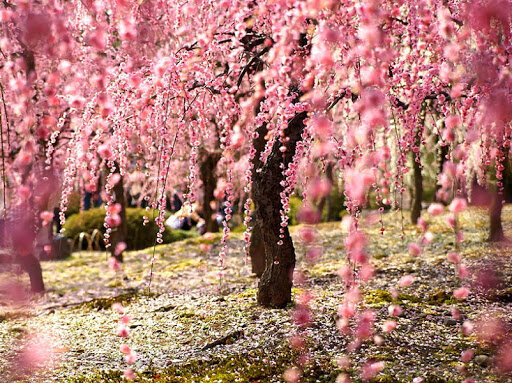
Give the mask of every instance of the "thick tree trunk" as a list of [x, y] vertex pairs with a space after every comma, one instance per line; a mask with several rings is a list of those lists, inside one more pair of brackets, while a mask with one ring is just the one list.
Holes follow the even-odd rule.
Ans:
[[[118, 244], [122, 242], [126, 242], [127, 234], [126, 207], [126, 199], [124, 187], [124, 180], [122, 176], [118, 183], [114, 186], [113, 191], [114, 202], [121, 204], [121, 210], [119, 214], [121, 218], [121, 222], [119, 226], [112, 229], [110, 239], [111, 245], [110, 250], [111, 256], [120, 262], [123, 262], [123, 251], [116, 255], [116, 248]], [[119, 167], [116, 165], [117, 172], [119, 172]]]
[[[280, 148], [282, 143], [276, 142], [265, 164], [261, 165], [260, 172], [256, 172], [253, 182], [253, 195], [255, 206], [256, 219], [262, 236], [265, 252], [265, 270], [260, 280], [258, 295], [258, 303], [265, 307], [274, 307], [281, 308], [286, 306], [291, 300], [291, 290], [293, 282], [293, 273], [295, 265], [295, 253], [293, 243], [288, 228], [284, 228], [283, 238], [280, 238], [281, 218], [279, 213], [281, 209], [281, 198], [280, 194], [283, 190], [281, 183], [284, 178], [282, 166], [286, 169], [293, 159], [297, 143], [301, 140], [304, 127], [304, 123], [307, 113], [303, 112], [298, 114], [289, 121], [284, 135], [289, 138], [286, 152], [281, 153]], [[281, 239], [282, 245], [277, 244]]]
[[[265, 269], [266, 262], [265, 259], [265, 249], [258, 219], [255, 214], [252, 221], [253, 227], [251, 237], [251, 244], [249, 250], [249, 254], [251, 261], [252, 271], [257, 277], [261, 277]], [[256, 153], [252, 159], [253, 168], [252, 169], [252, 180], [254, 181], [259, 177], [258, 170], [262, 168], [263, 163], [259, 157], [265, 148], [266, 142], [265, 136], [268, 132], [266, 123], [264, 123], [257, 128], [257, 136], [253, 141], [253, 145]], [[256, 200], [254, 194], [255, 187], [253, 181], [252, 193], [251, 197], [256, 210], [259, 205], [259, 201]], [[259, 114], [259, 105], [258, 107], [255, 114]]]
[[490, 242], [501, 242], [505, 240], [505, 237], [502, 225], [501, 217], [502, 209], [502, 201], [503, 199], [496, 190], [493, 196], [492, 195], [491, 203], [489, 207], [490, 229], [490, 234], [488, 240]]
[[262, 234], [259, 225], [255, 224], [252, 231], [251, 238], [251, 242], [249, 250], [249, 254], [251, 259], [252, 272], [258, 277], [261, 277], [265, 269], [265, 248], [263, 242]]
[[217, 153], [206, 152], [202, 155], [202, 159], [200, 165], [200, 175], [203, 186], [203, 212], [207, 232], [219, 232], [219, 226], [214, 216], [215, 211], [212, 209], [211, 204], [215, 200], [214, 193], [217, 183], [216, 170], [217, 164], [220, 159], [220, 155]]
[[411, 212], [411, 222], [416, 225], [421, 215], [423, 195], [423, 178], [421, 168], [421, 164], [416, 161], [416, 157], [415, 153], [412, 153], [413, 157], [413, 167], [414, 185], [414, 189], [413, 193], [414, 193]]
[[511, 188], [512, 177], [509, 156], [506, 154], [503, 164], [505, 168], [503, 172], [503, 194], [499, 195], [497, 187], [492, 190], [491, 201], [489, 208], [490, 228], [490, 232], [488, 240], [490, 242], [502, 242], [507, 241], [504, 232], [501, 219], [503, 203], [505, 201], [509, 203], [511, 199], [512, 187]]

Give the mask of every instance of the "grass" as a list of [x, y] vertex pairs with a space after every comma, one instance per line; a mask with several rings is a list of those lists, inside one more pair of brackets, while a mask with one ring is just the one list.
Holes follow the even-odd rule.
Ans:
[[[125, 366], [119, 347], [122, 342], [115, 334], [119, 315], [110, 309], [114, 302], [122, 303], [132, 317], [129, 343], [140, 357], [134, 367], [139, 382], [282, 382], [285, 369], [297, 365], [300, 354], [290, 347], [288, 338], [297, 331], [290, 318], [294, 306], [281, 310], [262, 309], [256, 303], [257, 283], [244, 259], [241, 235], [237, 232], [229, 242], [226, 273], [221, 283], [218, 277], [217, 257], [220, 235], [209, 241], [195, 238], [157, 247], [151, 289], [148, 289], [148, 276], [154, 249], [128, 252], [122, 273], [109, 270], [105, 253], [80, 252], [63, 261], [42, 263], [48, 294], [24, 305], [10, 306], [0, 298], [0, 376], [9, 376], [11, 382], [123, 382], [122, 371]], [[364, 300], [360, 308], [376, 310], [377, 316], [377, 332], [385, 339], [381, 346], [367, 341], [355, 354], [347, 351], [349, 340], [336, 329], [337, 308], [343, 297], [344, 287], [336, 272], [345, 262], [343, 243], [345, 233], [338, 223], [318, 224], [324, 257], [312, 267], [301, 258], [306, 249], [296, 240], [298, 264], [308, 278], [307, 284], [293, 288], [294, 297], [307, 290], [316, 297], [312, 304], [314, 320], [307, 337], [309, 362], [304, 365], [303, 382], [334, 382], [340, 372], [348, 373], [357, 381], [359, 368], [369, 360], [386, 361], [386, 367], [373, 382], [409, 382], [415, 377], [423, 377], [425, 382], [461, 382], [465, 377], [458, 372], [461, 351], [471, 347], [477, 355], [492, 355], [492, 351], [461, 333], [462, 322], [451, 319], [450, 310], [455, 305], [467, 319], [473, 320], [484, 312], [495, 312], [510, 316], [512, 274], [509, 249], [487, 245], [486, 214], [479, 209], [471, 209], [459, 218], [466, 238], [458, 250], [470, 270], [498, 263], [502, 285], [490, 295], [473, 294], [463, 302], [455, 301], [451, 292], [461, 285], [446, 257], [447, 252], [455, 250], [454, 236], [442, 217], [429, 219], [435, 241], [424, 248], [419, 258], [408, 255], [408, 244], [419, 239], [421, 234], [415, 226], [404, 223], [403, 232], [399, 214], [389, 213], [384, 216], [386, 234], [380, 237], [380, 226], [362, 222], [362, 228], [371, 236], [368, 249], [377, 272], [373, 280], [363, 286]], [[46, 334], [55, 340], [55, 358], [51, 368], [37, 370], [33, 376], [13, 375], [9, 367], [27, 335]], [[508, 377], [496, 376], [492, 369], [472, 361], [464, 364], [469, 375], [481, 382], [507, 382]], [[382, 334], [379, 327], [388, 317], [387, 306], [398, 303], [403, 309], [396, 330], [389, 334]], [[396, 300], [391, 292], [400, 278], [408, 274], [414, 275], [416, 282], [399, 290]], [[204, 351], [204, 346], [236, 331], [244, 335]], [[508, 234], [511, 238], [512, 208], [506, 206], [503, 219]], [[345, 370], [337, 365], [336, 360], [343, 355], [351, 357], [352, 366]], [[0, 277], [27, 283], [27, 277], [5, 272]], [[212, 245], [211, 251], [203, 251], [205, 243]], [[292, 227], [295, 240], [298, 227]]]

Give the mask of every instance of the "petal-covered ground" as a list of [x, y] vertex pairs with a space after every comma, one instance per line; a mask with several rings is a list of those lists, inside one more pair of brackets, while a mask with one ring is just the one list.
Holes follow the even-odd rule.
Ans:
[[[119, 382], [126, 365], [119, 347], [126, 341], [140, 355], [134, 367], [139, 382], [283, 382], [283, 372], [296, 364], [301, 355], [290, 347], [289, 338], [295, 330], [291, 317], [293, 305], [284, 310], [264, 309], [256, 305], [257, 280], [251, 274], [243, 252], [243, 244], [238, 233], [229, 242], [230, 251], [224, 277], [219, 280], [218, 257], [220, 235], [209, 241], [201, 237], [171, 244], [127, 254], [123, 270], [117, 273], [109, 269], [105, 253], [76, 252], [68, 260], [43, 263], [44, 276], [48, 291], [47, 295], [13, 306], [2, 298], [0, 304], [0, 374], [5, 382]], [[454, 265], [447, 260], [447, 254], [456, 249], [455, 236], [443, 217], [429, 218], [434, 239], [417, 258], [409, 254], [408, 245], [421, 237], [421, 230], [405, 221], [402, 228], [401, 212], [384, 214], [385, 234], [380, 236], [380, 225], [363, 219], [363, 228], [370, 236], [369, 250], [374, 265], [378, 270], [374, 278], [364, 286], [364, 306], [377, 311], [377, 331], [383, 338], [383, 344], [365, 343], [357, 352], [347, 353], [346, 347], [350, 340], [340, 334], [336, 326], [337, 310], [344, 293], [344, 285], [336, 273], [345, 262], [343, 241], [346, 234], [338, 223], [319, 224], [318, 228], [324, 251], [323, 257], [311, 267], [303, 259], [304, 249], [298, 242], [297, 227], [292, 229], [296, 243], [299, 266], [307, 276], [307, 283], [294, 289], [295, 296], [306, 289], [314, 295], [314, 321], [307, 331], [310, 359], [303, 372], [303, 381], [334, 382], [340, 372], [346, 372], [358, 380], [358, 369], [368, 361], [385, 361], [385, 367], [374, 380], [380, 382], [409, 382], [416, 377], [423, 377], [425, 382], [460, 382], [469, 376], [480, 382], [508, 382], [509, 378], [497, 375], [493, 361], [493, 349], [462, 333], [462, 325], [466, 320], [477, 321], [482, 315], [512, 317], [512, 255], [506, 246], [490, 246], [486, 241], [488, 221], [484, 211], [472, 208], [461, 215], [459, 223], [466, 237], [458, 250], [470, 270], [476, 275], [491, 275], [495, 282], [490, 290], [478, 289], [480, 280], [460, 281], [454, 271]], [[46, 341], [51, 361], [40, 371], [13, 369], [27, 353], [26, 341], [36, 335]], [[111, 307], [116, 302], [122, 303], [133, 318], [129, 324], [131, 336], [127, 341], [116, 336], [119, 316]], [[394, 331], [384, 335], [379, 325], [389, 319], [388, 306], [399, 303], [403, 310]], [[512, 209], [506, 206], [503, 216], [506, 233], [512, 239]], [[463, 285], [471, 286], [468, 299], [460, 301], [454, 298], [453, 291]], [[0, 279], [26, 283], [26, 276], [3, 272]], [[413, 276], [415, 281], [406, 288], [398, 288], [398, 281], [407, 275]], [[336, 360], [345, 355], [353, 361], [349, 368], [340, 367]], [[461, 352], [473, 349], [474, 357], [468, 362], [461, 362]], [[155, 259], [151, 289], [147, 284], [153, 255]], [[456, 320], [450, 311], [454, 306], [462, 312], [462, 318]], [[45, 355], [35, 355], [33, 363], [46, 360]], [[398, 289], [398, 299], [389, 292], [394, 288]]]

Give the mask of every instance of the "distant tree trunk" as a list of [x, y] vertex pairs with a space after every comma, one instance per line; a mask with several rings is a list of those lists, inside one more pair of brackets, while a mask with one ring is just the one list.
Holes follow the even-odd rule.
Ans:
[[202, 157], [200, 164], [200, 175], [203, 186], [203, 212], [207, 232], [219, 232], [219, 227], [218, 223], [214, 217], [214, 213], [216, 213], [211, 207], [211, 202], [215, 201], [214, 193], [217, 183], [216, 170], [217, 164], [221, 157], [219, 153], [214, 153], [205, 151], [201, 157]]
[[[307, 116], [306, 111], [296, 115], [289, 121], [284, 133], [289, 139], [286, 145], [287, 149], [284, 154], [280, 152], [281, 142], [276, 142], [273, 146], [271, 152], [265, 164], [261, 166], [260, 172], [256, 172], [253, 182], [253, 195], [255, 206], [256, 219], [262, 236], [265, 253], [265, 270], [260, 280], [258, 295], [258, 303], [265, 307], [274, 307], [281, 308], [286, 306], [291, 300], [291, 290], [293, 282], [293, 273], [295, 265], [295, 252], [291, 236], [287, 227], [284, 229], [283, 238], [279, 238], [281, 223], [281, 218], [279, 213], [281, 209], [281, 198], [280, 193], [284, 190], [280, 183], [284, 179], [282, 163], [286, 169], [293, 159], [297, 143], [301, 140], [304, 127], [304, 121]], [[280, 239], [283, 244], [278, 246]]]
[[[322, 217], [325, 222], [330, 222], [332, 219], [332, 204], [331, 195], [330, 193], [325, 196], [321, 198], [317, 206], [318, 211], [322, 214]], [[334, 178], [333, 176], [334, 162], [329, 162], [326, 167], [325, 171], [326, 177], [330, 182], [332, 186]], [[323, 214], [324, 209], [327, 211]]]
[[42, 269], [39, 260], [32, 254], [27, 254], [18, 256], [18, 261], [24, 271], [28, 273], [30, 280], [31, 290], [35, 293], [41, 293], [45, 291], [45, 288], [42, 275]]
[[421, 168], [421, 164], [416, 161], [416, 155], [413, 151], [413, 164], [414, 186], [414, 193], [412, 206], [411, 213], [411, 222], [416, 225], [421, 215], [423, 195], [423, 178]]
[[[411, 222], [416, 225], [421, 215], [423, 196], [423, 177], [421, 169], [421, 162], [416, 161], [416, 152], [412, 151], [413, 170], [414, 184], [413, 197], [411, 209]], [[422, 139], [422, 131], [418, 128], [415, 134], [415, 144], [418, 149], [422, 148], [421, 147]], [[420, 116], [421, 126], [425, 126], [426, 107], [423, 102]]]
[[[111, 256], [118, 260], [119, 262], [123, 262], [123, 252], [116, 254], [116, 245], [122, 242], [126, 242], [127, 234], [126, 207], [126, 199], [124, 187], [124, 180], [122, 176], [121, 176], [120, 180], [112, 189], [115, 202], [121, 204], [121, 209], [120, 213], [121, 221], [120, 225], [117, 227], [112, 229], [110, 240], [111, 245], [110, 250]], [[116, 173], [119, 173], [119, 167], [116, 163]]]
[[[444, 145], [440, 147], [439, 166], [439, 172], [437, 176], [437, 179], [439, 179], [439, 175], [441, 174], [443, 170], [444, 164], [445, 163], [447, 158], [445, 157], [447, 156], [449, 152], [449, 147], [446, 145]], [[441, 185], [440, 184], [436, 184], [434, 198], [436, 202], [441, 202], [441, 203], [445, 202], [442, 199], [438, 198], [438, 194], [437, 192], [441, 189]]]
[[39, 260], [35, 255], [35, 248], [34, 244], [36, 239], [35, 225], [36, 225], [30, 203], [20, 206], [18, 210], [14, 212], [11, 220], [7, 221], [9, 232], [9, 239], [11, 243], [13, 253], [15, 257], [15, 263], [19, 264], [24, 271], [28, 273], [30, 280], [31, 289], [33, 292], [40, 293], [45, 291], [43, 280], [42, 271]]

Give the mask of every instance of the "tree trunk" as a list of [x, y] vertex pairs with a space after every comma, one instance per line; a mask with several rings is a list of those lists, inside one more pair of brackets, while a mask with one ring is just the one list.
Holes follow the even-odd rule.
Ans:
[[416, 225], [421, 215], [423, 195], [423, 178], [421, 168], [421, 164], [416, 161], [416, 155], [413, 151], [413, 155], [414, 189], [414, 193], [412, 206], [411, 213], [411, 222]]
[[[325, 196], [321, 198], [317, 206], [317, 210], [319, 211], [322, 216], [322, 222], [328, 222], [332, 221], [332, 205], [331, 192]], [[325, 169], [326, 177], [330, 182], [332, 186], [334, 182], [333, 172], [334, 168], [334, 162], [329, 162]], [[325, 208], [325, 214], [323, 213]]]
[[[249, 254], [251, 261], [252, 271], [257, 277], [261, 277], [265, 269], [266, 262], [265, 259], [265, 249], [259, 223], [255, 214], [252, 221], [253, 226], [251, 237], [251, 242], [249, 250]], [[259, 177], [258, 170], [262, 168], [263, 163], [259, 157], [265, 148], [266, 142], [265, 136], [268, 132], [266, 122], [257, 127], [257, 136], [253, 141], [253, 145], [256, 153], [252, 159], [253, 168], [252, 169], [252, 181], [253, 179], [252, 193], [251, 197], [256, 210], [259, 205], [259, 201], [255, 200], [254, 191], [255, 188], [254, 181]], [[256, 116], [259, 112], [259, 103], [255, 112]]]
[[211, 203], [215, 200], [214, 193], [217, 183], [216, 170], [217, 164], [221, 157], [219, 153], [204, 152], [200, 165], [200, 175], [203, 186], [203, 211], [206, 228], [206, 232], [219, 232], [219, 226], [217, 221], [214, 216], [215, 211], [211, 208]]
[[[446, 145], [444, 145], [440, 147], [439, 163], [439, 170], [437, 176], [438, 181], [439, 179], [439, 175], [442, 173], [444, 165], [447, 159], [446, 156], [447, 156], [449, 152], [449, 147]], [[444, 203], [444, 201], [438, 197], [438, 192], [441, 188], [441, 186], [438, 182], [435, 187], [435, 191], [434, 198], [436, 202], [439, 202]]]
[[257, 277], [261, 277], [265, 269], [265, 248], [263, 242], [261, 230], [259, 225], [255, 224], [252, 231], [251, 238], [251, 242], [249, 252], [251, 260], [252, 271]]
[[512, 177], [510, 164], [508, 155], [506, 155], [503, 164], [505, 168], [503, 172], [503, 195], [499, 194], [497, 186], [492, 192], [491, 201], [489, 208], [490, 228], [490, 232], [488, 240], [490, 242], [502, 242], [507, 241], [503, 229], [501, 216], [503, 204], [504, 201], [510, 201], [512, 189], [511, 184]]
[[[113, 188], [112, 191], [113, 191], [114, 203], [119, 203], [121, 206], [121, 210], [119, 214], [121, 218], [121, 222], [119, 226], [112, 229], [110, 240], [111, 245], [110, 250], [111, 256], [120, 262], [123, 262], [123, 251], [116, 255], [116, 248], [118, 244], [122, 242], [126, 242], [127, 234], [126, 207], [126, 198], [124, 188], [124, 180], [122, 176], [119, 181]], [[116, 173], [119, 173], [119, 167], [116, 163]]]
[[30, 279], [30, 283], [32, 292], [37, 293], [41, 293], [45, 291], [45, 288], [42, 275], [42, 269], [39, 260], [32, 254], [28, 254], [24, 255], [21, 255], [17, 258], [23, 270], [28, 273]]
[[489, 207], [490, 227], [490, 234], [488, 240], [490, 242], [501, 242], [505, 240], [505, 236], [503, 230], [501, 218], [502, 208], [502, 203], [503, 199], [501, 195], [499, 195], [497, 189], [492, 196], [491, 203]]
[[[293, 243], [287, 227], [284, 228], [283, 238], [280, 238], [281, 218], [279, 213], [282, 207], [280, 194], [284, 190], [280, 183], [284, 179], [282, 163], [286, 169], [293, 159], [297, 144], [302, 138], [302, 133], [305, 127], [304, 121], [307, 116], [306, 111], [296, 115], [289, 121], [284, 133], [289, 139], [286, 152], [280, 153], [281, 143], [276, 141], [266, 162], [255, 175], [253, 182], [253, 195], [255, 206], [256, 219], [260, 229], [265, 251], [265, 270], [260, 281], [258, 293], [258, 303], [265, 307], [274, 307], [281, 308], [286, 306], [291, 300], [291, 290], [293, 282], [293, 273], [295, 265], [295, 253]], [[282, 245], [277, 244], [281, 239]]]

